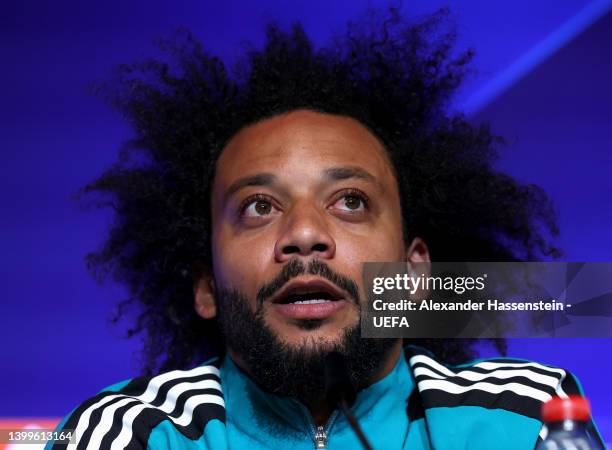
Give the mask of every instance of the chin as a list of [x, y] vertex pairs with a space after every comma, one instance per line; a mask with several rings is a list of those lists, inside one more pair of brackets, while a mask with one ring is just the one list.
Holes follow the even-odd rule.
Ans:
[[323, 327], [312, 328], [306, 327], [297, 327], [290, 335], [286, 334], [275, 333], [278, 341], [282, 343], [293, 350], [304, 352], [311, 354], [321, 353], [339, 349], [343, 344], [347, 330], [346, 328], [338, 329], [334, 331], [328, 330], [324, 330]]

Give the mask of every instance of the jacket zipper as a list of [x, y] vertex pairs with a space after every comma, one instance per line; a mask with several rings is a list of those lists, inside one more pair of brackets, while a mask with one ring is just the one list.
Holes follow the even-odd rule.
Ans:
[[325, 426], [318, 426], [315, 428], [314, 424], [311, 423], [311, 427], [313, 434], [313, 438], [315, 445], [315, 450], [323, 450], [327, 448], [328, 435], [332, 425], [338, 414], [337, 410], [333, 412]]

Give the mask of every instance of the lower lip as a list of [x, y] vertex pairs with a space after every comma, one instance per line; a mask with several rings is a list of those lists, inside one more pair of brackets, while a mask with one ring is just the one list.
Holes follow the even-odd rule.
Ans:
[[280, 313], [289, 318], [299, 320], [326, 319], [344, 307], [348, 303], [344, 300], [337, 300], [323, 303], [305, 304], [297, 304], [293, 303], [287, 304], [273, 304], [273, 307], [277, 309]]

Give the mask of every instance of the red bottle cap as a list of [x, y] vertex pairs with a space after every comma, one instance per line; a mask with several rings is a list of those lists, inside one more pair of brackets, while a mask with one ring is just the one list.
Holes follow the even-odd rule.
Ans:
[[586, 398], [578, 396], [570, 396], [566, 398], [555, 397], [542, 405], [542, 417], [544, 422], [549, 423], [557, 422], [565, 420], [588, 421], [590, 417], [590, 406], [588, 401]]

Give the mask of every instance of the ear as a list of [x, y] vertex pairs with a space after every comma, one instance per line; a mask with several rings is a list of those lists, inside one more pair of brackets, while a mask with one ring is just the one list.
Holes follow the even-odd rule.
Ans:
[[421, 238], [417, 237], [412, 240], [412, 241], [406, 252], [406, 261], [410, 263], [427, 263], [431, 262], [428, 248], [424, 241]]
[[196, 312], [199, 316], [205, 319], [213, 319], [217, 314], [217, 307], [215, 299], [213, 278], [210, 273], [210, 271], [200, 264], [195, 264], [193, 270], [193, 279], [194, 305]]
[[[413, 278], [417, 277], [421, 274], [428, 277], [431, 273], [431, 262], [428, 247], [420, 237], [414, 238], [406, 251], [406, 265], [408, 275]], [[420, 289], [417, 292], [410, 294], [410, 298], [418, 302], [425, 299], [424, 295], [429, 291]]]

